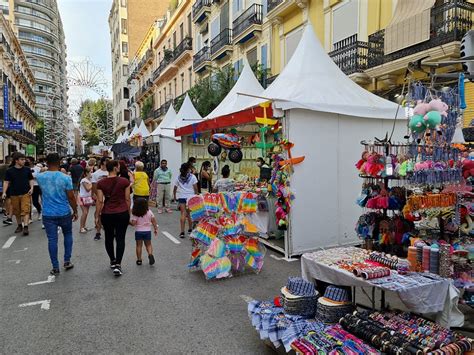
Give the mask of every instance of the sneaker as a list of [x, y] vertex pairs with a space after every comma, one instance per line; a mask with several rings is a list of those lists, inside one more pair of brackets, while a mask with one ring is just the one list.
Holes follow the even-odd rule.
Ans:
[[185, 238], [185, 233], [183, 232], [181, 233], [180, 233], [179, 237], [181, 238]]
[[29, 231], [28, 226], [24, 226], [26, 227], [23, 227], [23, 236], [27, 236], [29, 235]]
[[43, 223], [41, 227], [43, 229], [45, 229], [45, 227]]
[[18, 225], [18, 226], [14, 232], [15, 233], [19, 233], [23, 232], [23, 227], [22, 225]]
[[191, 234], [193, 230], [192, 229], [188, 229], [188, 234]]
[[8, 225], [12, 225], [13, 223], [12, 218], [5, 218], [7, 219], [3, 220], [3, 224]]
[[37, 221], [41, 221], [42, 217], [41, 213], [38, 213], [37, 220]]
[[159, 208], [157, 212], [159, 213], [157, 214], [162, 214], [163, 213], [163, 209]]
[[136, 264], [138, 265], [142, 265], [142, 260], [136, 260]]
[[96, 241], [101, 239], [101, 234], [100, 233], [96, 233], [95, 237], [94, 238], [95, 242]]
[[112, 270], [116, 268], [116, 262], [115, 261], [111, 261], [110, 263], [110, 267]]
[[120, 265], [116, 265], [113, 271], [113, 274], [116, 276], [121, 276], [123, 273], [121, 269], [121, 266]]
[[69, 261], [64, 263], [64, 268], [67, 270], [69, 270], [73, 268], [74, 266], [74, 264]]
[[166, 208], [166, 212], [168, 213], [172, 213], [173, 212], [170, 208]]
[[56, 276], [60, 274], [60, 272], [59, 268], [53, 268], [50, 272], [51, 275]]
[[153, 255], [150, 255], [148, 256], [149, 260], [149, 264], [151, 265], [155, 264], [155, 259]]

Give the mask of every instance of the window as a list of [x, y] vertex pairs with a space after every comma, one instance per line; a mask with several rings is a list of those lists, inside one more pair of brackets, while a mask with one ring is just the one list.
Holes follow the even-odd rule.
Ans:
[[173, 49], [175, 49], [177, 45], [176, 31], [174, 32], [173, 33]]
[[128, 55], [128, 42], [122, 42], [122, 52], [124, 55]]
[[250, 65], [251, 66], [252, 66], [256, 65], [258, 61], [257, 54], [257, 47], [255, 47], [247, 52], [247, 59]]
[[127, 7], [127, 0], [120, 0], [120, 6], [123, 7]]
[[128, 76], [129, 74], [129, 70], [128, 65], [124, 64], [123, 66], [122, 64], [122, 72], [123, 76]]
[[184, 39], [184, 25], [182, 22], [180, 25], [180, 38], [182, 42]]
[[122, 34], [127, 34], [127, 19], [121, 19], [121, 28]]
[[220, 18], [218, 17], [211, 22], [211, 39], [213, 39], [219, 35], [220, 31]]
[[189, 86], [189, 90], [191, 88], [193, 83], [192, 80], [192, 67], [188, 68]]
[[350, 0], [344, 2], [338, 7], [333, 10], [333, 33], [332, 44], [336, 43], [346, 38], [358, 33], [358, 16], [359, 0]]
[[262, 0], [262, 16], [265, 17], [266, 17], [266, 16], [268, 12], [268, 0]]
[[302, 28], [300, 28], [288, 34], [285, 38], [285, 65], [288, 63], [297, 47], [302, 35]]
[[234, 20], [239, 16], [243, 9], [244, 4], [244, 0], [233, 0], [233, 18]]
[[261, 61], [262, 67], [264, 70], [267, 69], [267, 45], [262, 45], [261, 50]]
[[129, 99], [129, 89], [126, 87], [124, 87], [123, 90], [123, 98], [125, 99]]
[[234, 81], [237, 81], [243, 66], [243, 59], [241, 59], [234, 63]]
[[192, 35], [192, 23], [191, 14], [188, 14], [187, 19], [187, 24], [188, 36], [191, 37]]
[[185, 92], [185, 84], [184, 73], [182, 73], [181, 76], [181, 94], [184, 94]]
[[126, 109], [124, 111], [124, 121], [130, 121], [130, 111]]

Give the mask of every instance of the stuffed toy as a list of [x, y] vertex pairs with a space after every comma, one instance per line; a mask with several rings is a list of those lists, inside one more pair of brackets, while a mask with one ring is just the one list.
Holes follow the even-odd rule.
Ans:
[[359, 172], [363, 174], [365, 171], [365, 165], [367, 161], [368, 155], [369, 157], [369, 153], [368, 151], [364, 151], [362, 154], [361, 159], [357, 162], [355, 166], [359, 171]]
[[463, 161], [462, 165], [462, 169], [463, 177], [466, 179], [472, 176], [474, 177], [474, 161], [467, 159]]
[[365, 165], [365, 172], [368, 176], [372, 176], [375, 177], [380, 175], [380, 173], [385, 169], [384, 164], [381, 163], [379, 154], [375, 153], [371, 153], [367, 158], [367, 161]]
[[440, 113], [442, 116], [447, 117], [447, 111], [449, 107], [449, 106], [440, 99], [433, 99], [428, 105], [429, 107], [428, 112], [432, 111], [436, 111]]
[[419, 115], [424, 116], [429, 110], [430, 112], [429, 105], [429, 104], [420, 100], [418, 100], [417, 104], [414, 108], [413, 111], [413, 115]]
[[424, 116], [424, 120], [426, 125], [429, 129], [435, 129], [438, 131], [440, 130], [440, 126], [442, 118], [440, 112], [436, 111], [430, 111]]
[[422, 161], [424, 162], [419, 162], [415, 164], [414, 170], [417, 171], [423, 170], [427, 170], [432, 168], [433, 164], [431, 161]]
[[277, 207], [276, 211], [275, 212], [278, 230], [287, 230], [287, 214], [282, 207]]
[[426, 129], [426, 124], [423, 116], [421, 115], [414, 115], [410, 120], [409, 124], [409, 128], [414, 132], [417, 133], [421, 133], [425, 131]]

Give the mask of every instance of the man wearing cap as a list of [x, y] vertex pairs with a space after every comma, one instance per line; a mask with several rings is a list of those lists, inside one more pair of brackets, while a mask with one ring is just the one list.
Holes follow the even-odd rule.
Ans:
[[33, 176], [30, 168], [25, 166], [26, 159], [25, 155], [19, 152], [15, 152], [12, 157], [14, 165], [7, 170], [3, 186], [2, 199], [7, 198], [6, 191], [9, 190], [13, 215], [15, 215], [18, 226], [15, 231], [15, 233], [21, 233], [25, 236], [29, 235], [28, 224], [29, 226], [31, 207], [31, 196], [33, 192]]

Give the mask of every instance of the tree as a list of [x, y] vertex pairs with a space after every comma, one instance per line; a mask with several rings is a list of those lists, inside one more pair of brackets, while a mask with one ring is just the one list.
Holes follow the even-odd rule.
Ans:
[[44, 120], [40, 119], [38, 119], [36, 125], [36, 132], [37, 148], [36, 146], [37, 155], [43, 155], [44, 153], [44, 133], [45, 127]]
[[141, 112], [141, 116], [142, 120], [146, 120], [150, 112], [153, 108], [153, 96], [149, 96], [145, 101], [142, 107]]
[[87, 146], [98, 145], [100, 141], [101, 135], [101, 129], [107, 128], [107, 101], [104, 99], [100, 99], [95, 101], [90, 100], [86, 100], [82, 102], [81, 106], [78, 112], [80, 119], [80, 124], [82, 129], [83, 135], [83, 139], [87, 141]]

